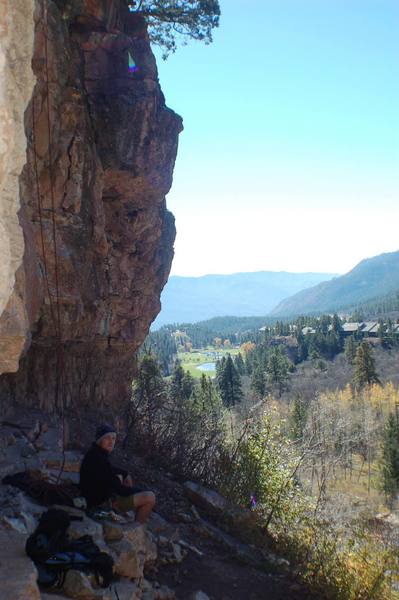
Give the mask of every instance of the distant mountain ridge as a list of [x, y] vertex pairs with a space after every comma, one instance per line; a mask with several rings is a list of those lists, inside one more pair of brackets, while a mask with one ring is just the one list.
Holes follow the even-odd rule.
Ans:
[[399, 251], [386, 253], [370, 258], [364, 259], [346, 274], [303, 290], [281, 301], [269, 314], [276, 317], [290, 317], [302, 314], [307, 314], [336, 311], [387, 295], [399, 289]]
[[193, 277], [171, 276], [164, 289], [161, 296], [162, 310], [153, 324], [152, 329], [158, 328], [165, 324], [176, 323], [192, 323], [220, 316], [230, 315], [239, 316], [260, 316], [265, 315], [270, 311], [283, 299], [301, 290], [330, 279], [336, 275], [329, 273], [298, 273], [263, 271], [223, 275], [207, 275], [199, 277]]

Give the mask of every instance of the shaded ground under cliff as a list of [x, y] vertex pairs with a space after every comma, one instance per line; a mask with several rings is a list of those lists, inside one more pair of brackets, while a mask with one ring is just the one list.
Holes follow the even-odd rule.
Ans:
[[[153, 577], [162, 584], [166, 584], [175, 591], [177, 600], [188, 600], [196, 590], [202, 590], [213, 600], [309, 600], [314, 597], [311, 592], [294, 579], [289, 570], [279, 574], [278, 569], [273, 572], [250, 565], [242, 555], [247, 553], [250, 562], [252, 551], [255, 562], [258, 555], [254, 548], [242, 543], [232, 535], [226, 533], [212, 517], [199, 509], [200, 521], [193, 518], [191, 510], [192, 505], [185, 492], [182, 483], [176, 480], [173, 475], [126, 450], [122, 450], [119, 445], [115, 452], [114, 462], [122, 465], [132, 473], [136, 484], [140, 487], [153, 490], [157, 498], [156, 512], [169, 522], [174, 531], [172, 537], [186, 540], [202, 553], [202, 557], [190, 550], [180, 564], [157, 565], [156, 572], [148, 574], [150, 581]], [[83, 438], [89, 440], [95, 425], [85, 424], [78, 438], [81, 442]], [[214, 532], [202, 524], [209, 523]], [[241, 556], [237, 556], [237, 548]]]
[[[152, 489], [157, 497], [156, 512], [163, 528], [159, 533], [158, 543], [162, 544], [162, 534], [170, 541], [176, 541], [178, 547], [183, 550], [183, 556], [167, 559], [160, 550], [157, 561], [145, 575], [147, 580], [154, 586], [165, 585], [174, 590], [177, 600], [187, 600], [196, 592], [200, 590], [209, 596], [210, 600], [283, 600], [287, 599], [298, 600], [311, 599], [311, 594], [292, 577], [289, 568], [282, 571], [276, 568], [272, 572], [255, 566], [260, 554], [253, 547], [243, 544], [231, 535], [222, 530], [217, 522], [204, 512], [193, 507], [185, 492], [183, 485], [169, 473], [150, 464], [142, 458], [135, 456], [128, 450], [119, 448], [113, 457], [113, 462], [129, 468], [137, 485], [145, 489]], [[14, 414], [10, 419], [14, 427], [1, 423], [0, 430], [2, 445], [2, 458], [10, 449], [9, 440], [11, 435], [15, 437], [19, 432], [23, 433], [11, 447], [20, 446], [19, 442], [33, 425], [51, 421], [46, 415], [27, 411], [22, 414]], [[74, 449], [76, 457], [90, 445], [96, 422], [71, 420], [69, 427], [72, 436], [68, 447]], [[60, 459], [59, 440], [59, 425], [51, 425], [52, 436], [47, 435], [45, 451]], [[1, 473], [20, 470], [17, 459], [14, 465], [6, 464], [0, 462]], [[40, 454], [34, 456], [31, 451], [29, 460], [38, 460]], [[28, 453], [22, 449], [21, 454], [22, 458]], [[188, 546], [182, 546], [183, 539]]]

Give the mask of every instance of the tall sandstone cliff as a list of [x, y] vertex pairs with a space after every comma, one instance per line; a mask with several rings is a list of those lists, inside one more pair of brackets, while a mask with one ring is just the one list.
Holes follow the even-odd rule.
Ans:
[[6, 33], [0, 52], [0, 71], [6, 83], [0, 94], [0, 240], [2, 254], [0, 300], [0, 398], [3, 411], [16, 403], [56, 411], [63, 406], [82, 410], [111, 406], [116, 409], [127, 400], [134, 367], [134, 357], [160, 307], [160, 294], [170, 271], [175, 233], [173, 216], [166, 210], [165, 197], [170, 188], [182, 119], [167, 107], [158, 82], [156, 65], [143, 22], [129, 12], [125, 0], [6, 0], [0, 12], [0, 26]]

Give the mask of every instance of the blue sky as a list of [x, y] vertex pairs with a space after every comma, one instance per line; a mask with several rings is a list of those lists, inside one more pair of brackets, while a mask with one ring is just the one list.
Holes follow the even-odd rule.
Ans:
[[211, 46], [192, 41], [163, 63], [157, 51], [160, 81], [168, 105], [183, 117], [185, 129], [181, 135], [172, 188], [166, 200], [176, 218], [177, 235], [172, 273], [182, 275], [264, 270], [346, 272], [363, 258], [399, 248], [399, 76], [397, 62], [399, 54], [399, 1], [391, 0], [221, 0], [221, 21]]

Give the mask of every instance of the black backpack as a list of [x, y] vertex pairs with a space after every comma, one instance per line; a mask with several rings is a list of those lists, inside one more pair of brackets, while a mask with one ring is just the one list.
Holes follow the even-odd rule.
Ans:
[[74, 569], [88, 573], [94, 573], [99, 584], [106, 588], [113, 580], [113, 559], [107, 554], [101, 551], [88, 534], [76, 540], [69, 540], [67, 530], [72, 520], [83, 520], [79, 517], [72, 517], [65, 511], [58, 509], [50, 509], [41, 515], [37, 529], [28, 537], [25, 548], [26, 552], [35, 564], [38, 571], [38, 584], [44, 587], [62, 587], [67, 570]]

